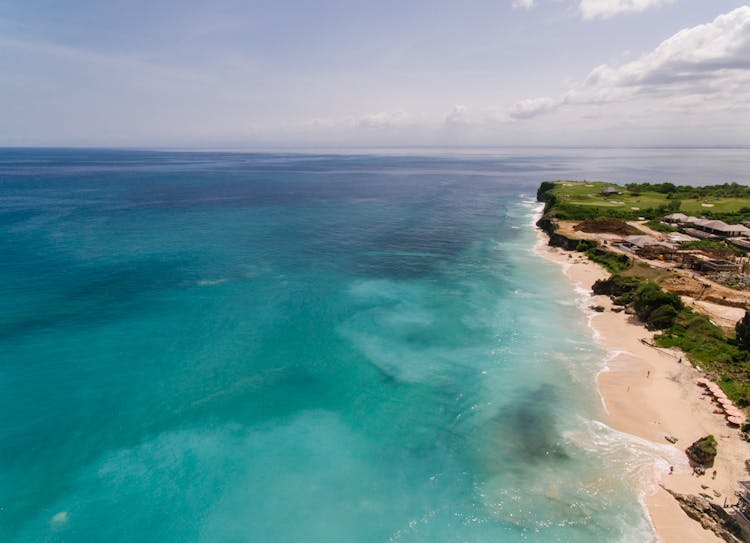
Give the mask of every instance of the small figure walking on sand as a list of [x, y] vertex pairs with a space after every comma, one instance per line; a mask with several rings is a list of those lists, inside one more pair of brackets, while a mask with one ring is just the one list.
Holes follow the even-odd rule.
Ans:
[[651, 377], [650, 376], [650, 370], [647, 370], [647, 378]]
[[712, 479], [715, 479], [717, 474], [717, 472], [715, 469], [712, 474]]
[[673, 466], [670, 466], [669, 474], [671, 474], [669, 475], [673, 474], [673, 470], [674, 470]]
[[682, 358], [679, 358], [678, 363], [681, 364], [682, 364], [683, 361]]

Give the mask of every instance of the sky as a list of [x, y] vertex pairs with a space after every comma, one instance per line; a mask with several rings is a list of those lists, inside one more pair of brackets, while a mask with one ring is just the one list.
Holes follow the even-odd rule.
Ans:
[[226, 0], [199, 2], [192, 0], [0, 0], [0, 146], [71, 146], [245, 148], [313, 146], [507, 146], [511, 145], [716, 146], [750, 146], [750, 4], [728, 0], [496, 0], [492, 1]]

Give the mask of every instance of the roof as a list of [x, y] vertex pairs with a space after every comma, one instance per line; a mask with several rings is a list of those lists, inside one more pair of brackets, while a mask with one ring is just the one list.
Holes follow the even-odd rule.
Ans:
[[[746, 234], [750, 234], [750, 229], [742, 225], [731, 225], [724, 223], [719, 227], [714, 227], [718, 230], [725, 232], [738, 232]], [[720, 220], [716, 222], [721, 222]]]
[[651, 236], [645, 235], [631, 235], [623, 238], [624, 242], [641, 248], [650, 245], [661, 245], [663, 244]]
[[717, 237], [707, 232], [706, 232], [692, 228], [685, 228], [684, 231], [685, 233], [697, 238], [704, 239]]
[[615, 193], [619, 194], [620, 191], [617, 188], [613, 187], [607, 187], [602, 190], [603, 193], [609, 193], [613, 194]]
[[663, 218], [670, 220], [684, 222], [689, 218], [686, 214], [680, 213], [674, 213], [667, 215]]
[[665, 219], [677, 220], [706, 228], [723, 232], [738, 232], [750, 235], [750, 228], [740, 224], [731, 225], [719, 220], [712, 220], [690, 216], [687, 216], [680, 213], [674, 213], [676, 214], [667, 215]]
[[722, 231], [726, 229], [730, 225], [728, 225], [722, 221], [718, 220], [707, 220], [700, 226], [713, 229]]
[[695, 238], [684, 234], [674, 232], [667, 234], [668, 241], [675, 243], [695, 241]]

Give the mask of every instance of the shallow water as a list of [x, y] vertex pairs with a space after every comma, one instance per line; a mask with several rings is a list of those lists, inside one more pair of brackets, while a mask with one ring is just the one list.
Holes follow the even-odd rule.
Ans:
[[[691, 182], [736, 180], [747, 163], [744, 151], [681, 151], [551, 150], [470, 155], [318, 155], [36, 150], [0, 150], [0, 353], [0, 538], [4, 541], [545, 541], [648, 541], [654, 539], [638, 495], [668, 450], [615, 432], [598, 423], [602, 408], [592, 382], [607, 355], [594, 345], [575, 291], [557, 268], [534, 253], [534, 192], [544, 179], [604, 177], [620, 181], [686, 178]], [[643, 179], [658, 169], [664, 177]]]

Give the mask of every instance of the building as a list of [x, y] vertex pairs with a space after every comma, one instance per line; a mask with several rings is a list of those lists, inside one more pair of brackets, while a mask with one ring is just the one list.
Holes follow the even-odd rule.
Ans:
[[733, 238], [729, 240], [728, 239], [728, 243], [745, 250], [750, 252], [750, 240], [749, 240], [742, 238]]
[[[702, 231], [710, 235], [723, 238], [746, 237], [750, 237], [750, 228], [743, 225], [731, 225], [719, 220], [712, 220], [688, 216], [681, 213], [674, 213], [664, 217], [665, 222], [686, 226], [685, 231], [689, 229]], [[695, 235], [693, 231], [689, 234]], [[707, 236], [696, 236], [704, 238]]]
[[619, 190], [614, 187], [609, 186], [602, 190], [602, 195], [607, 196], [617, 195], [621, 194]]
[[683, 228], [682, 232], [691, 236], [695, 238], [702, 239], [715, 239], [718, 237], [702, 230], [699, 230], [695, 228]]
[[736, 494], [738, 502], [732, 506], [735, 512], [734, 517], [747, 536], [750, 535], [750, 481], [737, 481], [741, 488]]
[[618, 244], [624, 249], [631, 251], [644, 258], [650, 259], [669, 260], [674, 260], [678, 247], [674, 244], [660, 241], [648, 235], [634, 235], [624, 237]]

